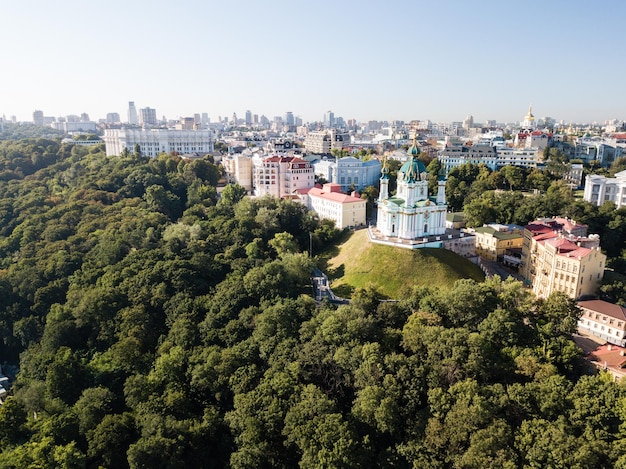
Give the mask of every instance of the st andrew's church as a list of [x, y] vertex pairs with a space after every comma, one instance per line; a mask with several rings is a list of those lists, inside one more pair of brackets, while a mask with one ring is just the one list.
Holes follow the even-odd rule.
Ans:
[[386, 162], [383, 166], [381, 175], [376, 228], [383, 236], [400, 240], [415, 240], [426, 237], [445, 234], [445, 227], [447, 207], [445, 195], [445, 180], [438, 180], [437, 196], [429, 197], [428, 190], [428, 183], [429, 175], [423, 163], [418, 159], [420, 151], [414, 138], [413, 145], [408, 149], [409, 159], [400, 168], [397, 175], [397, 191], [395, 196], [389, 196], [389, 172]]

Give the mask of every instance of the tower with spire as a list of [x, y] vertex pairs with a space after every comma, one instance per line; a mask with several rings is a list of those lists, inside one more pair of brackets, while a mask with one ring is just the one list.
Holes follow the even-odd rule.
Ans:
[[535, 122], [535, 118], [532, 112], [532, 105], [529, 105], [529, 109], [527, 114], [524, 118], [524, 120], [521, 127], [529, 129], [535, 128], [536, 123]]
[[428, 189], [429, 175], [423, 163], [419, 158], [420, 151], [415, 137], [412, 144], [408, 151], [408, 161], [404, 163], [398, 171], [397, 182], [397, 190], [395, 195], [389, 195], [389, 173], [386, 160], [383, 165], [380, 181], [380, 193], [378, 201], [378, 211], [377, 228], [385, 237], [412, 240], [432, 235], [440, 235], [445, 233], [445, 219], [447, 208], [445, 197], [445, 181], [438, 182], [438, 191], [435, 197], [429, 196]]

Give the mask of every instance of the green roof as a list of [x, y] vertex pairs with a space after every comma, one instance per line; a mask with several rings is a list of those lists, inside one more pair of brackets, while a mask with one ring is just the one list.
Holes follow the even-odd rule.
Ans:
[[480, 233], [489, 234], [493, 236], [494, 238], [504, 240], [511, 239], [515, 239], [522, 238], [523, 234], [518, 231], [506, 231], [508, 232], [499, 231], [492, 227], [488, 226], [483, 227], [477, 228], [476, 227], [475, 232]]
[[446, 214], [446, 220], [450, 222], [462, 222], [466, 220], [466, 216], [464, 212], [450, 212]]

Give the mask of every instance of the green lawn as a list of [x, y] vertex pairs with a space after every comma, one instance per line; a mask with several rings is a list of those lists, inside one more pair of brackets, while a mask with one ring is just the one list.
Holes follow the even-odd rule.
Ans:
[[434, 286], [445, 289], [450, 288], [455, 281], [462, 278], [472, 278], [480, 282], [485, 278], [479, 267], [450, 251], [430, 248], [412, 250], [375, 244], [369, 241], [366, 230], [359, 230], [349, 235], [338, 247], [326, 256], [326, 269], [330, 279], [333, 291], [340, 296], [349, 297], [354, 289], [373, 285], [381, 293], [391, 298], [396, 298], [405, 289], [414, 286]]

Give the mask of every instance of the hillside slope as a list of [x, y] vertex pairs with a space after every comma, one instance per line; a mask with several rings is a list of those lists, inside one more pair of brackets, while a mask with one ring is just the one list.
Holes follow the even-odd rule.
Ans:
[[411, 250], [375, 244], [369, 241], [366, 230], [360, 230], [351, 234], [328, 259], [329, 274], [333, 291], [340, 296], [349, 296], [354, 289], [364, 287], [371, 284], [381, 293], [391, 298], [397, 298], [403, 289], [415, 286], [434, 286], [448, 290], [455, 281], [464, 278], [471, 278], [481, 282], [484, 278], [484, 274], [478, 266], [450, 251], [432, 248]]

